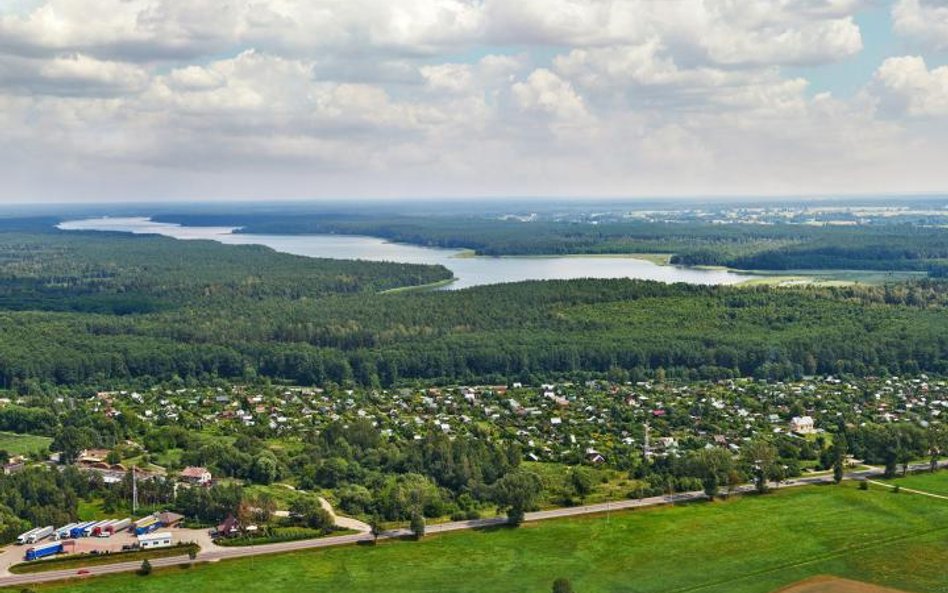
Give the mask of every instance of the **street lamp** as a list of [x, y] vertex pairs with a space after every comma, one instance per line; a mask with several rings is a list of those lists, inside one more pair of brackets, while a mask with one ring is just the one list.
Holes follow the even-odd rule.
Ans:
[[253, 551], [254, 545], [254, 536], [257, 530], [258, 529], [256, 525], [251, 525], [246, 527], [246, 531], [250, 533], [251, 562], [251, 570], [254, 570], [254, 555]]

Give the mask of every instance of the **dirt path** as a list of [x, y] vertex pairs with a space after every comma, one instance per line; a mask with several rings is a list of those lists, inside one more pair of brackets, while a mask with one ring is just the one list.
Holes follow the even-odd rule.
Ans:
[[779, 589], [773, 593], [902, 593], [901, 591], [868, 583], [830, 576], [815, 576]]
[[318, 498], [323, 509], [327, 511], [332, 517], [335, 525], [343, 528], [357, 531], [361, 533], [367, 533], [371, 531], [371, 527], [367, 524], [354, 518], [337, 516], [329, 502], [322, 497]]
[[[903, 486], [899, 486], [900, 492], [904, 492], [916, 494], [944, 500], [948, 500], [948, 496], [928, 492], [909, 488]], [[892, 489], [896, 488], [896, 485], [886, 483], [873, 480], [866, 480], [870, 483]]]

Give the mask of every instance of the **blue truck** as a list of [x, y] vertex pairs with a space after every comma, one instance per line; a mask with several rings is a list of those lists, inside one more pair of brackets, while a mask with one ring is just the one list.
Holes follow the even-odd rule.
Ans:
[[145, 535], [153, 532], [163, 526], [157, 515], [151, 515], [142, 519], [141, 519], [134, 524], [133, 530], [135, 535]]
[[25, 558], [28, 561], [32, 561], [63, 552], [63, 544], [60, 542], [51, 542], [49, 543], [32, 547], [26, 551]]
[[91, 521], [82, 523], [71, 529], [70, 534], [70, 538], [76, 539], [84, 536], [84, 532], [86, 528], [95, 524], [97, 522]]

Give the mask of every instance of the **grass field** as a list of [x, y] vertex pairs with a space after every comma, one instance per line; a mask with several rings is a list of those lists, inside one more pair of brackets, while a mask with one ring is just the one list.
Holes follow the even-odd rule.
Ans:
[[904, 487], [923, 491], [944, 496], [948, 496], [948, 471], [941, 471], [934, 474], [918, 474], [892, 480], [888, 482], [892, 484], [897, 484]]
[[19, 434], [7, 432], [0, 432], [0, 450], [4, 450], [13, 455], [23, 455], [38, 451], [48, 452], [49, 445], [53, 441], [49, 437], [25, 434]]
[[[158, 593], [187, 590], [204, 592], [239, 590], [243, 593], [332, 591], [342, 593], [472, 593], [547, 592], [555, 577], [569, 577], [578, 593], [767, 593], [815, 575], [834, 575], [911, 591], [929, 593], [948, 593], [945, 564], [948, 560], [948, 502], [921, 496], [895, 495], [879, 487], [860, 492], [852, 482], [837, 486], [823, 486], [781, 491], [765, 496], [612, 514], [608, 519], [600, 516], [529, 524], [519, 529], [497, 529], [430, 537], [420, 542], [389, 542], [373, 547], [354, 546], [219, 563], [186, 570], [168, 569], [146, 578], [129, 575], [105, 577], [82, 582], [35, 587], [39, 591]], [[919, 489], [946, 480], [943, 475], [917, 477]]]

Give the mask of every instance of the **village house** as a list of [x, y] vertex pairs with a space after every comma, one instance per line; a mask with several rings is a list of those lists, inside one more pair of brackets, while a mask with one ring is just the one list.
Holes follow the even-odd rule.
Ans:
[[222, 523], [217, 526], [215, 530], [214, 535], [218, 537], [232, 537], [238, 535], [241, 529], [239, 521], [234, 516], [229, 514]]
[[792, 417], [790, 424], [790, 431], [799, 434], [811, 434], [815, 433], [814, 421], [812, 417], [808, 416], [802, 416], [800, 417]]
[[189, 466], [182, 470], [179, 476], [180, 480], [193, 485], [206, 486], [212, 482], [212, 475], [206, 468], [202, 467]]
[[82, 467], [108, 469], [109, 467], [107, 460], [111, 451], [108, 449], [83, 449], [77, 456], [76, 464]]

